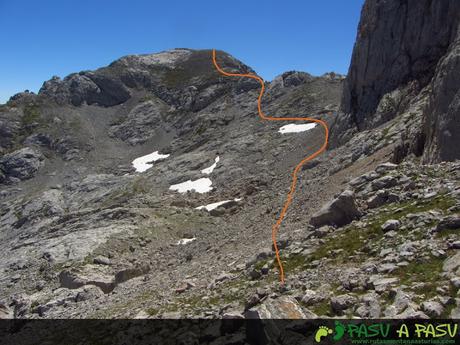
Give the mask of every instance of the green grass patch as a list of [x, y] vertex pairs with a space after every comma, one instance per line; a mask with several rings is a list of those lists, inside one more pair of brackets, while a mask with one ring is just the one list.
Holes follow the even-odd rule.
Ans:
[[110, 126], [116, 126], [120, 125], [124, 123], [126, 119], [126, 116], [124, 115], [120, 115], [122, 116], [119, 116], [115, 118], [110, 122]]
[[406, 266], [398, 268], [392, 275], [397, 277], [400, 279], [400, 283], [409, 286], [416, 282], [425, 283], [422, 287], [415, 289], [416, 294], [423, 294], [427, 299], [437, 295], [436, 288], [440, 279], [440, 275], [442, 271], [442, 266], [445, 259], [432, 256], [427, 259], [418, 259], [411, 262]]
[[[336, 236], [327, 238], [325, 243], [319, 246], [316, 252], [311, 255], [311, 260], [318, 260], [324, 258], [330, 258], [335, 262], [342, 262], [358, 251], [366, 252], [370, 242], [375, 241], [379, 241], [383, 236], [383, 232], [380, 227], [386, 220], [384, 219], [379, 219], [369, 224], [363, 228], [359, 228], [355, 226], [350, 226], [337, 235]], [[341, 250], [343, 251], [336, 252], [336, 251]]]
[[[307, 256], [300, 254], [292, 254], [287, 257], [282, 258], [283, 267], [285, 271], [290, 272], [291, 272], [306, 268], [311, 261]], [[275, 258], [273, 262], [274, 267], [278, 267], [278, 265]]]
[[199, 136], [203, 134], [206, 130], [207, 129], [207, 125], [205, 124], [200, 124], [200, 126], [195, 130], [194, 135], [195, 136]]
[[149, 101], [154, 100], [154, 96], [151, 94], [146, 94], [140, 98], [139, 101], [140, 102], [142, 103], [145, 102]]
[[439, 238], [455, 237], [458, 238], [460, 234], [460, 228], [455, 228], [453, 229], [444, 229], [436, 233], [436, 237]]
[[160, 309], [156, 307], [149, 307], [146, 311], [148, 315], [153, 316], [158, 315], [160, 313]]
[[78, 131], [82, 129], [82, 122], [80, 118], [78, 117], [73, 117], [67, 124], [70, 130], [74, 131]]
[[384, 140], [388, 139], [388, 135], [390, 130], [393, 126], [388, 126], [382, 130], [382, 137]]
[[212, 306], [220, 306], [232, 303], [237, 301], [244, 305], [245, 294], [248, 287], [247, 285], [248, 281], [241, 278], [234, 279], [224, 282], [215, 290], [214, 294], [207, 299], [203, 299], [203, 297], [208, 295], [199, 293], [191, 295], [186, 292], [174, 298], [171, 303], [156, 307], [151, 310], [146, 311], [151, 315], [155, 315], [166, 312], [174, 312], [178, 311], [185, 312], [199, 312], [200, 309], [206, 309]]
[[323, 301], [311, 306], [304, 306], [308, 309], [315, 313], [316, 315], [321, 316], [332, 316], [332, 312], [331, 310], [330, 303], [327, 299]]
[[23, 113], [21, 120], [23, 126], [27, 126], [31, 125], [36, 122], [40, 119], [40, 112], [39, 107], [37, 104], [33, 103], [29, 103], [24, 106]]
[[447, 209], [456, 204], [455, 199], [450, 196], [446, 195], [440, 195], [433, 198], [425, 200], [409, 201], [404, 202], [400, 203], [396, 203], [392, 204], [389, 208], [382, 213], [380, 217], [388, 219], [399, 219], [411, 213], [419, 213], [429, 211], [435, 209], [443, 211], [447, 211]]
[[[340, 262], [347, 259], [356, 252], [367, 252], [371, 244], [380, 243], [384, 234], [380, 227], [388, 220], [393, 219], [399, 220], [411, 213], [416, 213], [425, 212], [434, 209], [445, 211], [456, 203], [455, 199], [447, 195], [441, 195], [431, 199], [425, 200], [410, 201], [392, 204], [381, 212], [368, 220], [368, 224], [362, 228], [350, 225], [339, 233], [333, 234], [326, 238], [326, 242], [318, 247], [316, 252], [311, 255], [310, 260], [316, 260], [324, 258], [331, 258], [335, 262]], [[338, 250], [342, 250], [340, 253], [334, 253]], [[431, 226], [428, 223], [427, 227]]]
[[101, 208], [108, 208], [126, 203], [133, 197], [140, 194], [144, 194], [148, 192], [148, 188], [147, 181], [144, 177], [137, 177], [132, 183], [128, 185], [123, 188], [118, 189], [112, 192], [104, 198], [101, 202]]

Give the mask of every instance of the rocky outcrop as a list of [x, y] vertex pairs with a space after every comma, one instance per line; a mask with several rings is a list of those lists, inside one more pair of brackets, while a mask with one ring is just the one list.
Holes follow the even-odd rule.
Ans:
[[91, 264], [84, 267], [81, 271], [63, 270], [59, 275], [60, 286], [68, 289], [77, 289], [86, 285], [91, 285], [99, 287], [104, 293], [109, 293], [119, 284], [123, 283], [131, 279], [144, 275], [150, 271], [150, 266], [147, 264], [139, 264], [141, 265], [132, 266], [125, 268], [119, 271], [113, 276], [109, 274], [105, 270], [94, 268]]
[[150, 100], [140, 104], [133, 109], [131, 111], [124, 122], [118, 125], [112, 126], [109, 133], [113, 136], [132, 144], [137, 144], [142, 143], [153, 137], [158, 130], [168, 125], [162, 121], [162, 116], [166, 113], [164, 104], [156, 99], [154, 100]]
[[4, 148], [10, 148], [13, 144], [14, 138], [18, 135], [20, 128], [20, 124], [16, 121], [11, 121], [10, 119], [4, 118], [0, 118], [0, 151]]
[[25, 147], [25, 148], [15, 151], [9, 154], [3, 156], [0, 160], [0, 170], [10, 182], [17, 180], [22, 180], [30, 178], [34, 176], [37, 171], [41, 168], [43, 164], [44, 156], [38, 151], [31, 148]]
[[412, 80], [418, 80], [422, 86], [427, 84], [434, 74], [437, 63], [446, 52], [455, 35], [460, 13], [460, 4], [455, 0], [432, 1], [428, 0], [413, 0], [405, 1], [395, 0], [385, 1], [369, 0], [364, 3], [349, 72], [345, 84], [342, 102], [342, 110], [353, 115], [354, 124], [359, 128], [364, 128], [372, 120], [371, 116], [383, 95]]
[[272, 88], [277, 87], [284, 87], [297, 86], [307, 82], [310, 82], [314, 80], [314, 77], [308, 73], [295, 71], [288, 71], [279, 76], [278, 76], [272, 81], [270, 85]]
[[351, 132], [377, 126], [393, 118], [407, 109], [409, 103], [426, 87], [424, 99], [429, 95], [428, 104], [424, 112], [424, 129], [416, 135], [408, 135], [407, 142], [418, 141], [418, 150], [413, 149], [414, 153], [421, 154], [419, 146], [427, 146], [424, 155], [425, 161], [453, 160], [459, 157], [459, 151], [454, 148], [459, 142], [453, 133], [458, 130], [459, 91], [460, 80], [458, 75], [459, 43], [460, 2], [453, 0], [432, 1], [428, 0], [389, 1], [367, 0], [364, 5], [350, 67], [343, 91], [341, 109], [343, 113], [339, 115], [332, 131], [333, 143], [340, 144], [350, 139]]
[[426, 139], [426, 145], [423, 158], [427, 162], [446, 160], [451, 161], [460, 158], [460, 151], [458, 148], [460, 141], [457, 133], [460, 133], [460, 25], [456, 32], [456, 36], [455, 40], [451, 45], [447, 54], [443, 57], [438, 66], [435, 73], [432, 84], [432, 91], [429, 104], [424, 113], [424, 135]]
[[115, 283], [118, 284], [122, 283], [129, 280], [143, 275], [149, 272], [151, 267], [147, 264], [141, 264], [134, 266], [125, 268], [116, 273], [115, 278]]
[[62, 80], [58, 77], [54, 77], [50, 80], [46, 82], [40, 90], [40, 94], [46, 95], [60, 103], [70, 103], [76, 106], [82, 105], [83, 103], [90, 104], [97, 104], [103, 106], [113, 106], [124, 102], [130, 98], [130, 94], [128, 90], [120, 81], [115, 78], [94, 73], [88, 72], [82, 72], [78, 74], [73, 74], [68, 76]]

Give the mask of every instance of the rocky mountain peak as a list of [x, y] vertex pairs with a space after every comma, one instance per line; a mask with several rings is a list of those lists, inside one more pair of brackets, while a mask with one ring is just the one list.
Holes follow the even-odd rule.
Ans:
[[[69, 75], [62, 80], [56, 77], [44, 83], [38, 94], [51, 98], [59, 104], [69, 103], [78, 107], [84, 103], [109, 107], [126, 102], [133, 94], [141, 90], [152, 92], [167, 103], [182, 106], [179, 92], [206, 93], [222, 92], [233, 82], [227, 80], [221, 81], [220, 77], [216, 74], [210, 58], [211, 50], [175, 49], [155, 54], [132, 55], [121, 58], [113, 62], [109, 66], [93, 71], [85, 71]], [[225, 52], [220, 52], [219, 58], [223, 66], [227, 68], [246, 72], [253, 71], [248, 67]], [[176, 95], [171, 96], [175, 91]]]

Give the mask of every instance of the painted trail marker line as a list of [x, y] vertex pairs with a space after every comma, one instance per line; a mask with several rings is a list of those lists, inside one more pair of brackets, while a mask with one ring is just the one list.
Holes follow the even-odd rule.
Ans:
[[279, 269], [280, 282], [284, 285], [285, 277], [283, 266], [281, 261], [276, 239], [278, 231], [283, 220], [292, 201], [296, 188], [298, 177], [297, 178], [298, 173], [304, 164], [316, 157], [325, 150], [328, 144], [329, 130], [326, 123], [321, 120], [308, 117], [274, 117], [265, 115], [262, 111], [261, 106], [261, 102], [265, 89], [264, 82], [262, 78], [254, 74], [249, 74], [229, 73], [224, 71], [218, 64], [216, 60], [216, 50], [213, 48], [212, 55], [212, 60], [214, 65], [218, 72], [225, 76], [232, 77], [243, 77], [257, 80], [261, 84], [261, 89], [258, 98], [258, 115], [262, 120], [273, 121], [307, 121], [316, 123], [322, 126], [325, 132], [325, 138], [323, 144], [319, 150], [301, 160], [295, 167], [292, 174], [292, 179], [289, 192], [288, 193], [286, 199], [279, 216], [272, 228], [272, 240]]

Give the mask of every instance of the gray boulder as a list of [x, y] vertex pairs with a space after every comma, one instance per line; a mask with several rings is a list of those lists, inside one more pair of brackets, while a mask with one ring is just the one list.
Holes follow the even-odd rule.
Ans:
[[321, 210], [314, 214], [310, 220], [310, 224], [316, 227], [327, 225], [343, 226], [360, 217], [361, 213], [356, 206], [354, 194], [351, 190], [346, 190], [340, 194], [337, 198], [333, 200], [324, 206]]
[[293, 297], [287, 296], [283, 296], [275, 299], [270, 298], [266, 299], [263, 303], [253, 308], [248, 310], [245, 314], [246, 318], [253, 319], [309, 319], [318, 317], [315, 314], [308, 310], [301, 307], [297, 301]]
[[43, 133], [37, 133], [29, 136], [25, 139], [24, 144], [27, 145], [35, 145], [49, 148], [53, 144], [53, 140], [49, 134]]
[[379, 318], [381, 314], [381, 308], [380, 303], [378, 297], [378, 295], [374, 293], [369, 293], [361, 297], [361, 300], [362, 304], [357, 308], [356, 313], [362, 318]]
[[336, 296], [332, 298], [330, 303], [332, 309], [335, 313], [340, 314], [345, 310], [351, 307], [357, 303], [357, 299], [355, 296], [348, 294], [344, 294], [342, 295]]
[[115, 276], [115, 283], [118, 284], [143, 275], [148, 273], [150, 271], [150, 267], [148, 264], [144, 263], [133, 266], [128, 267], [117, 272]]
[[399, 196], [398, 195], [393, 193], [389, 193], [388, 190], [378, 190], [376, 194], [372, 196], [367, 200], [367, 204], [368, 208], [376, 208], [381, 206], [387, 203], [395, 202], [399, 200]]
[[455, 276], [459, 276], [460, 272], [460, 252], [459, 252], [449, 257], [444, 261], [443, 266], [443, 271], [444, 271], [453, 277]]
[[391, 230], [396, 230], [400, 227], [400, 223], [399, 221], [394, 219], [389, 219], [391, 220], [387, 220], [381, 227], [381, 229], [385, 232], [387, 232]]
[[386, 163], [379, 164], [376, 168], [375, 171], [380, 174], [383, 174], [387, 172], [395, 170], [398, 166], [399, 165], [390, 162], [386, 162]]
[[12, 319], [13, 317], [13, 311], [9, 308], [7, 304], [3, 302], [0, 302], [0, 319]]
[[319, 292], [312, 290], [307, 289], [301, 299], [301, 301], [304, 305], [308, 306], [313, 305], [319, 303], [323, 301], [327, 298], [327, 294], [323, 292]]
[[65, 270], [60, 272], [59, 276], [60, 286], [69, 289], [77, 289], [82, 287], [86, 285], [91, 285], [96, 286], [101, 289], [104, 293], [108, 293], [112, 291], [118, 283], [114, 281], [113, 276], [111, 276], [102, 272], [96, 270], [90, 265], [88, 265], [82, 269], [84, 270]]
[[0, 160], [0, 168], [7, 177], [11, 177], [16, 178], [22, 180], [28, 179], [34, 176], [35, 174], [43, 165], [44, 156], [37, 150], [27, 147], [21, 149], [5, 155]]
[[381, 189], [394, 187], [397, 183], [397, 179], [395, 177], [387, 175], [373, 181], [372, 180], [371, 186], [372, 190], [377, 190]]
[[111, 265], [111, 263], [110, 259], [104, 256], [100, 255], [96, 257], [95, 257], [93, 261], [95, 264], [104, 265]]
[[444, 312], [444, 308], [441, 303], [440, 303], [436, 301], [426, 301], [421, 304], [421, 307], [424, 312], [429, 316], [435, 318], [439, 318], [442, 314]]
[[460, 228], [460, 216], [458, 215], [454, 215], [452, 216], [448, 216], [443, 218], [438, 224], [435, 229], [437, 232], [445, 230], [457, 229]]

